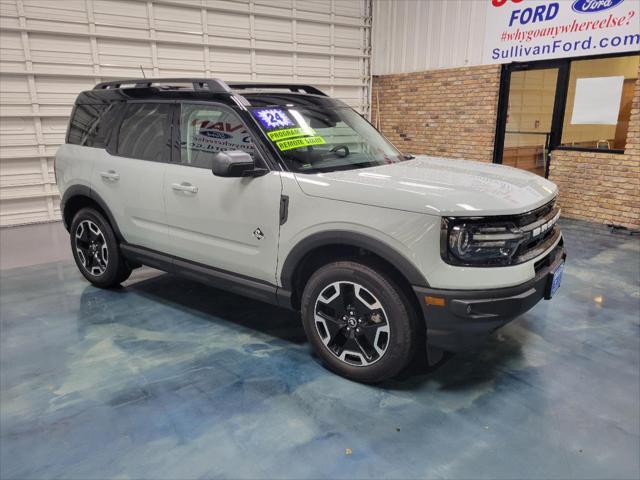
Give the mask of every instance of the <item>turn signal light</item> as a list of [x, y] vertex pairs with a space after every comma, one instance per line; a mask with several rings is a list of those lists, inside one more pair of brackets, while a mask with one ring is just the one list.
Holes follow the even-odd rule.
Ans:
[[445, 299], [440, 297], [429, 296], [425, 296], [424, 299], [426, 304], [431, 306], [444, 307], [445, 305]]

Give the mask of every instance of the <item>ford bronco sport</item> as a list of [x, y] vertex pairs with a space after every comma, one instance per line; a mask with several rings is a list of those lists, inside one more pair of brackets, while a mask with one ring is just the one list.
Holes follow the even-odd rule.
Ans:
[[98, 287], [111, 288], [128, 278], [133, 268], [146, 265], [283, 307], [301, 311], [303, 325], [314, 351], [331, 370], [352, 379], [372, 383], [395, 376], [421, 350], [433, 361], [443, 351], [457, 351], [475, 345], [492, 332], [556, 292], [562, 275], [565, 255], [556, 206], [557, 186], [526, 171], [493, 164], [403, 155], [357, 112], [313, 87], [304, 85], [229, 83], [213, 79], [142, 79], [101, 83], [77, 97], [66, 140], [57, 153], [55, 166], [63, 216], [76, 264], [86, 279]]

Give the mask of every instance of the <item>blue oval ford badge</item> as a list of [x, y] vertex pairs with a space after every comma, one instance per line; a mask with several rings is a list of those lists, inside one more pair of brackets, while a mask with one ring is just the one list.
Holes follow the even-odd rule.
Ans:
[[572, 6], [572, 10], [578, 13], [594, 13], [603, 11], [614, 7], [622, 3], [625, 0], [575, 0]]
[[199, 134], [210, 138], [223, 139], [228, 139], [233, 137], [233, 136], [227, 133], [216, 130], [201, 128]]

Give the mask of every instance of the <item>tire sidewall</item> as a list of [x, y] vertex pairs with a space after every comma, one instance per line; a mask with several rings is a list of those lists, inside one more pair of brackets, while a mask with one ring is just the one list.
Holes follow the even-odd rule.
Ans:
[[[79, 270], [88, 281], [99, 287], [107, 287], [119, 283], [119, 277], [121, 272], [119, 266], [122, 262], [116, 237], [110, 225], [100, 213], [91, 208], [83, 208], [75, 215], [70, 228], [70, 239], [73, 257]], [[76, 250], [76, 231], [80, 223], [85, 220], [89, 220], [95, 223], [104, 235], [108, 253], [108, 258], [107, 267], [104, 273], [98, 276], [90, 274], [82, 264]]]
[[[345, 261], [333, 263], [319, 269], [309, 280], [305, 288], [301, 301], [302, 321], [307, 336], [314, 350], [329, 369], [343, 376], [362, 382], [375, 383], [395, 376], [408, 364], [414, 351], [415, 333], [412, 318], [413, 312], [401, 291], [388, 279], [372, 268], [359, 263]], [[314, 311], [317, 298], [328, 285], [338, 281], [358, 283], [375, 295], [385, 310], [390, 331], [387, 351], [377, 362], [367, 366], [357, 366], [348, 364], [342, 361], [329, 351], [322, 341], [315, 326]]]

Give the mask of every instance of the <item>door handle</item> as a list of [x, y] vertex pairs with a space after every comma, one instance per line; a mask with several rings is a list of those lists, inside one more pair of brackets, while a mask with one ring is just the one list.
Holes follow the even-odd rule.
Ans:
[[109, 171], [99, 173], [102, 178], [106, 180], [110, 180], [115, 181], [119, 180], [120, 177], [118, 173], [113, 170], [109, 170]]
[[172, 183], [172, 189], [176, 191], [188, 192], [191, 193], [196, 194], [198, 191], [198, 187], [186, 182], [182, 182], [184, 183]]

